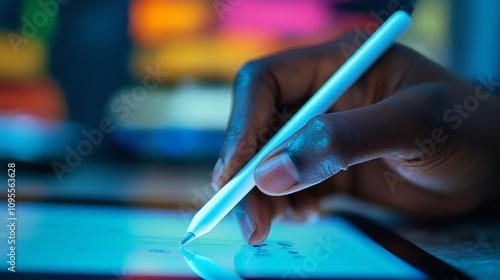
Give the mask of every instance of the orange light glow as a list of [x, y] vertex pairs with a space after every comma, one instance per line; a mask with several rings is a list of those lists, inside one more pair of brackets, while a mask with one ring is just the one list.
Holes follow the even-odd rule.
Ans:
[[133, 0], [130, 4], [130, 24], [129, 29], [131, 36], [136, 43], [143, 47], [149, 47], [154, 46], [168, 39], [201, 33], [209, 24], [213, 16], [209, 1], [191, 0], [150, 0], [146, 1], [138, 0]]

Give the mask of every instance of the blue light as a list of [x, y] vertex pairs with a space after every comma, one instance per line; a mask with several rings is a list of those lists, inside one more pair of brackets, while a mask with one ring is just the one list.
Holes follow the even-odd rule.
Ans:
[[[33, 203], [19, 203], [17, 215], [23, 220], [18, 224], [17, 233], [17, 255], [22, 256], [22, 265], [17, 266], [20, 272], [43, 272], [101, 274], [112, 274], [116, 276], [144, 275], [193, 276], [200, 274], [251, 277], [299, 277], [330, 278], [335, 277], [424, 279], [425, 275], [379, 246], [340, 217], [330, 218], [309, 226], [275, 224], [269, 237], [264, 244], [256, 247], [244, 244], [236, 220], [232, 217], [225, 218], [213, 231], [187, 245], [183, 256], [178, 247], [188, 222], [179, 211], [139, 210], [130, 208]], [[6, 236], [8, 229], [0, 228], [0, 236]], [[0, 262], [6, 264], [6, 254], [0, 256]]]

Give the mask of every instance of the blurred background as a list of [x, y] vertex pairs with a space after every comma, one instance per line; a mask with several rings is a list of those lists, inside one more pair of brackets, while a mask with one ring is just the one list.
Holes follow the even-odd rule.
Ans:
[[[210, 171], [218, 156], [231, 108], [231, 83], [239, 67], [246, 61], [294, 47], [307, 46], [330, 40], [356, 27], [364, 29], [385, 19], [388, 8], [405, 2], [393, 0], [124, 0], [0, 0], [0, 159], [4, 162], [15, 162], [30, 175], [18, 173], [23, 199], [94, 201], [168, 206], [178, 205], [179, 201], [196, 206], [212, 194], [204, 188], [210, 180]], [[399, 41], [415, 49], [472, 82], [480, 75], [499, 74], [500, 24], [500, 2], [495, 0], [421, 0], [416, 2], [412, 29]]]

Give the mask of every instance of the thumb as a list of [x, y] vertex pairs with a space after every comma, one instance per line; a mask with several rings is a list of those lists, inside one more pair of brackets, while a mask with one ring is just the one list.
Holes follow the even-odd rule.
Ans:
[[364, 107], [341, 112], [319, 115], [312, 119], [296, 133], [270, 153], [257, 167], [254, 174], [256, 183], [260, 190], [269, 195], [283, 195], [295, 192], [316, 184], [353, 165], [382, 157], [388, 157], [400, 159], [415, 159], [428, 154], [416, 143], [415, 139], [425, 139], [430, 137], [433, 128], [439, 127], [439, 113], [444, 103], [443, 94], [436, 94], [428, 87], [422, 89], [412, 88], [394, 95], [380, 102]]

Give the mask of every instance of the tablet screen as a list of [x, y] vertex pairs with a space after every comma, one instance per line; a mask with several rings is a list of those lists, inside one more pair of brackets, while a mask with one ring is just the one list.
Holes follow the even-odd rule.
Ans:
[[[179, 243], [184, 234], [191, 217], [180, 211], [141, 209], [118, 207], [33, 203], [19, 203], [17, 207], [18, 218], [16, 226], [15, 272], [85, 274], [111, 275], [113, 279], [133, 279], [133, 275], [170, 276], [189, 276], [218, 279], [239, 278], [257, 278], [261, 277], [289, 279], [319, 278], [363, 278], [426, 279], [425, 274], [395, 256], [373, 241], [349, 222], [340, 216], [333, 216], [313, 224], [299, 225], [273, 224], [269, 238], [259, 246], [245, 245], [235, 219], [230, 215], [219, 224], [213, 231], [181, 248]], [[2, 262], [6, 272], [9, 265], [8, 245], [2, 241]], [[5, 228], [0, 230], [3, 241], [9, 233]]]

